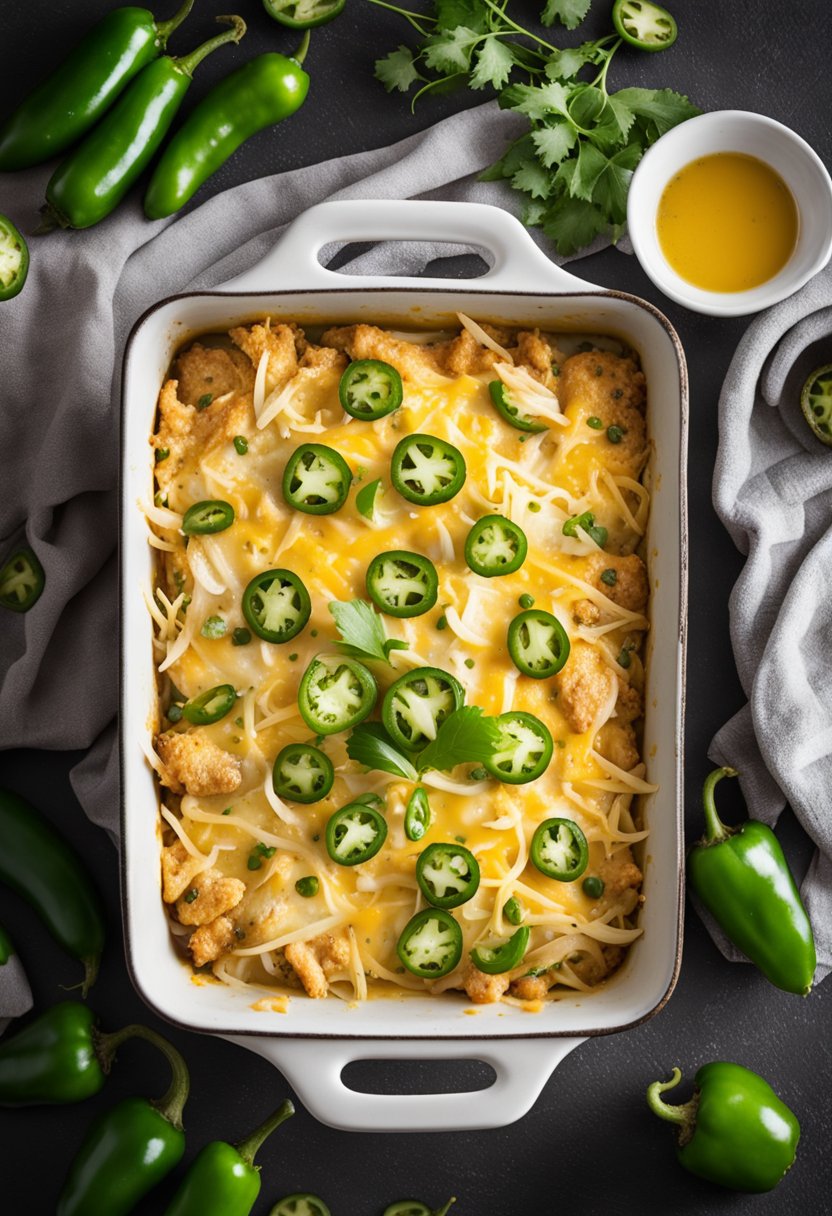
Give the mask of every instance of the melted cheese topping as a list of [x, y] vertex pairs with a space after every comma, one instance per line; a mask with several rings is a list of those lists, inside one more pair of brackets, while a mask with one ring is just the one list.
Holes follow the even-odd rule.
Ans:
[[[564, 536], [563, 522], [588, 509], [609, 531], [609, 552], [632, 553], [644, 531], [649, 496], [638, 480], [608, 474], [605, 435], [586, 426], [586, 405], [542, 389], [560, 423], [537, 435], [513, 430], [493, 410], [487, 386], [494, 373], [406, 380], [403, 405], [372, 424], [347, 418], [338, 403], [339, 366], [301, 368], [285, 385], [269, 385], [263, 356], [246, 403], [248, 451], [241, 455], [222, 427], [200, 450], [186, 450], [164, 507], [148, 510], [162, 569], [153, 613], [158, 667], [185, 698], [226, 682], [238, 690], [237, 708], [216, 724], [189, 728], [239, 762], [242, 782], [234, 794], [186, 795], [164, 815], [189, 853], [206, 858], [202, 869], [246, 884], [243, 899], [226, 914], [234, 932], [213, 967], [225, 983], [281, 986], [296, 981], [282, 951], [291, 943], [343, 939], [347, 947], [322, 963], [329, 991], [353, 1000], [383, 988], [430, 991], [430, 984], [402, 971], [395, 946], [408, 919], [424, 905], [415, 877], [416, 860], [426, 844], [462, 840], [478, 859], [482, 880], [474, 898], [454, 911], [465, 941], [461, 963], [432, 989], [437, 992], [463, 986], [472, 946], [514, 932], [501, 911], [512, 894], [521, 899], [532, 934], [526, 960], [511, 978], [545, 967], [558, 967], [560, 983], [581, 990], [590, 986], [569, 963], [584, 956], [606, 973], [601, 947], [626, 945], [639, 934], [620, 891], [592, 900], [578, 883], [546, 879], [528, 860], [531, 836], [539, 822], [554, 815], [576, 820], [590, 842], [589, 874], [642, 838], [630, 799], [645, 788], [642, 765], [627, 773], [599, 755], [597, 733], [615, 714], [617, 677], [641, 678], [637, 649], [644, 616], [618, 606], [586, 573], [599, 548], [587, 534]], [[466, 765], [451, 773], [427, 773], [421, 783], [429, 792], [433, 824], [422, 841], [413, 844], [404, 834], [404, 810], [414, 784], [361, 768], [346, 757], [346, 735], [329, 736], [322, 746], [335, 766], [336, 780], [329, 796], [312, 806], [283, 802], [270, 788], [273, 759], [287, 743], [312, 741], [297, 708], [298, 681], [313, 655], [332, 650], [337, 637], [328, 603], [365, 597], [365, 571], [374, 555], [393, 548], [422, 552], [436, 565], [440, 591], [435, 610], [406, 620], [385, 619], [389, 635], [406, 640], [409, 650], [391, 652], [392, 665], [371, 663], [381, 693], [400, 674], [422, 664], [447, 669], [462, 683], [467, 702], [492, 715], [523, 709], [546, 723], [557, 745], [547, 771], [533, 783], [512, 787], [468, 778]], [[507, 652], [506, 629], [523, 595], [560, 619], [572, 641], [590, 643], [615, 678], [588, 731], [573, 732], [551, 682], [521, 676]], [[233, 645], [232, 631], [243, 625], [242, 592], [252, 576], [275, 565], [293, 570], [311, 594], [312, 616], [301, 634], [285, 645]], [[442, 506], [418, 507], [402, 499], [390, 485], [390, 456], [399, 438], [424, 431], [456, 445], [466, 458], [467, 480], [457, 496]], [[344, 508], [326, 517], [296, 512], [282, 500], [281, 479], [288, 457], [311, 431], [345, 458], [355, 478]], [[327, 820], [335, 810], [367, 790], [382, 793], [389, 830], [386, 844], [372, 860], [354, 867], [336, 865], [324, 844]], [[517, 573], [489, 580], [472, 573], [463, 558], [466, 535], [477, 518], [496, 511], [521, 525], [529, 541], [528, 557]], [[191, 503], [214, 496], [232, 503], [236, 522], [222, 533], [185, 540], [177, 526]], [[354, 493], [376, 477], [382, 480], [372, 522], [357, 513]], [[580, 625], [572, 611], [579, 600], [596, 607], [597, 624]], [[311, 874], [320, 881], [314, 898], [299, 897], [294, 883]], [[201, 629], [209, 616], [227, 623], [224, 637], [205, 637]], [[250, 851], [258, 843], [275, 852], [249, 870]], [[617, 662], [625, 645], [633, 647], [629, 671]], [[168, 704], [169, 684], [161, 680], [161, 705]]]

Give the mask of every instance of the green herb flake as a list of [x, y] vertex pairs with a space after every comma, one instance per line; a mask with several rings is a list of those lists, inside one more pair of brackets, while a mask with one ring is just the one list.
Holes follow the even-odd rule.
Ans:
[[166, 715], [169, 721], [173, 723], [177, 723], [181, 720], [183, 715], [182, 706], [176, 703], [169, 705]]
[[241, 435], [236, 435], [233, 440], [233, 444], [236, 451], [239, 455], [245, 455], [248, 451], [248, 441], [246, 437]]
[[211, 615], [203, 623], [200, 632], [203, 637], [214, 640], [221, 638], [225, 635], [227, 629], [227, 625], [224, 619], [217, 615]]
[[258, 842], [251, 851], [248, 858], [247, 866], [250, 871], [255, 871], [261, 869], [263, 858], [268, 859], [274, 856], [276, 850], [276, 846], [267, 846], [262, 842]]
[[196, 888], [190, 888], [184, 896], [184, 901], [189, 904], [194, 902], [198, 897], [200, 891]]
[[518, 603], [521, 608], [525, 610], [531, 609], [534, 605], [535, 601], [534, 597], [527, 593], [522, 593], [518, 599]]
[[471, 658], [465, 658], [464, 663], [465, 667], [472, 670], [475, 666], [475, 660]]
[[358, 599], [347, 602], [333, 601], [329, 602], [329, 610], [333, 617], [341, 639], [337, 644], [343, 653], [360, 660], [375, 659], [390, 664], [390, 651], [408, 649], [408, 643], [388, 637], [383, 619], [371, 604], [363, 600]]
[[230, 806], [226, 808], [220, 813], [224, 816], [228, 816], [232, 814], [233, 808], [234, 807]]
[[624, 428], [616, 425], [612, 425], [607, 428], [607, 438], [609, 442], [616, 445], [621, 443], [623, 437], [626, 432]]
[[196, 408], [199, 412], [210, 406], [214, 399], [214, 395], [211, 393], [207, 393], [200, 397], [196, 404]]
[[617, 580], [617, 571], [612, 568], [606, 568], [601, 572], [600, 577], [601, 582], [610, 587], [616, 586]]
[[158, 464], [168, 459], [170, 455], [170, 450], [167, 448], [157, 448], [155, 451], [155, 462]]
[[597, 430], [603, 429], [603, 422], [601, 418], [593, 415], [586, 419], [586, 425], [592, 429]]

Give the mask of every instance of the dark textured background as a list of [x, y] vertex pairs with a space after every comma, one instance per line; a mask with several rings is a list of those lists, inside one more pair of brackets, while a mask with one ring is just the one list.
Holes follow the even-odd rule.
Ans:
[[[750, 967], [725, 964], [692, 912], [688, 915], [680, 985], [665, 1012], [633, 1032], [587, 1042], [564, 1061], [529, 1116], [510, 1128], [470, 1134], [358, 1136], [321, 1127], [301, 1109], [262, 1151], [263, 1191], [254, 1216], [264, 1216], [280, 1195], [306, 1189], [322, 1193], [337, 1216], [376, 1216], [394, 1197], [420, 1196], [435, 1206], [455, 1192], [459, 1216], [509, 1216], [564, 1211], [613, 1216], [818, 1214], [832, 1212], [830, 983], [803, 1001], [773, 989]], [[621, 51], [609, 76], [611, 88], [634, 84], [674, 87], [705, 108], [755, 109], [791, 125], [832, 163], [828, 7], [823, 0], [788, 5], [768, 0], [674, 0], [681, 35], [675, 48], [659, 57]], [[727, 600], [741, 562], [710, 506], [710, 482], [717, 441], [716, 407], [720, 383], [747, 321], [698, 317], [661, 298], [632, 259], [610, 249], [573, 265], [574, 272], [592, 282], [642, 295], [666, 311], [685, 343], [691, 374], [690, 516], [691, 589], [686, 738], [689, 837], [699, 831], [698, 797], [710, 736], [742, 702], [729, 646]], [[313, 82], [308, 104], [288, 125], [256, 137], [204, 188], [201, 197], [255, 177], [392, 142], [477, 99], [470, 92], [423, 102], [414, 118], [405, 100], [387, 97], [372, 75], [374, 58], [410, 38], [404, 21], [361, 0], [350, 0], [340, 20], [316, 33], [307, 63]], [[642, 1097], [646, 1085], [678, 1063], [686, 1075], [715, 1057], [738, 1061], [764, 1074], [801, 1119], [803, 1134], [796, 1168], [769, 1197], [738, 1197], [693, 1179], [675, 1164], [671, 1131], [649, 1115]], [[160, 1092], [166, 1083], [164, 1067], [138, 1043], [125, 1049], [105, 1092], [81, 1107], [0, 1113], [0, 1211], [6, 1216], [49, 1216], [62, 1178], [90, 1118], [126, 1094]], [[92, 1002], [106, 1028], [141, 1019], [154, 1023], [127, 979], [120, 943], [116, 857], [109, 841], [86, 821], [71, 792], [66, 774], [78, 755], [8, 752], [0, 760], [0, 781], [39, 803], [86, 856], [105, 898], [111, 919], [110, 944]], [[289, 1088], [265, 1061], [230, 1044], [169, 1030], [192, 1069], [192, 1097], [187, 1112], [189, 1158], [207, 1139], [242, 1136], [276, 1104]], [[0, 113], [19, 100], [27, 80], [45, 74], [86, 27], [111, 6], [101, 0], [0, 0], [4, 69], [0, 76]], [[242, 47], [220, 52], [199, 70], [191, 102], [237, 63], [268, 48], [291, 52], [295, 37], [268, 21], [257, 0], [197, 0], [197, 10], [172, 47], [185, 51], [210, 32], [212, 15], [235, 6], [250, 24]], [[74, 983], [78, 970], [53, 944], [29, 910], [0, 890], [0, 916], [20, 946], [40, 1008], [61, 998], [58, 985]], [[429, 1092], [486, 1077], [475, 1065], [354, 1065], [353, 1084]], [[780, 834], [800, 875], [810, 858], [807, 842], [788, 814]], [[605, 32], [609, 4], [596, 0], [581, 36]], [[143, 1216], [162, 1213], [175, 1184], [170, 1183], [136, 1210]], [[535, 4], [516, 0], [511, 7], [522, 21], [534, 19]], [[96, 695], [79, 674], [78, 697]], [[555, 35], [562, 45], [580, 40], [575, 34]]]

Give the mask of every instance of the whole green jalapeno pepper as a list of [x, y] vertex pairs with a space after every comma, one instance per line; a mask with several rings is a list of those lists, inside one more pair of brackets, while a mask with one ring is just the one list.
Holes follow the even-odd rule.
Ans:
[[47, 185], [43, 227], [87, 228], [106, 218], [115, 208], [146, 167], [161, 143], [191, 84], [193, 71], [205, 57], [224, 44], [240, 41], [246, 30], [245, 22], [239, 16], [217, 17], [217, 21], [232, 25], [229, 30], [210, 39], [188, 55], [177, 58], [165, 56], [148, 63], [100, 123], [58, 167]]
[[81, 1002], [65, 1001], [50, 1008], [0, 1046], [0, 1105], [13, 1107], [43, 1104], [62, 1104], [80, 1101], [101, 1092], [119, 1047], [130, 1038], [144, 1038], [164, 1050], [163, 1040], [146, 1026], [130, 1025], [117, 1032], [106, 1034], [97, 1029], [95, 1014]]
[[122, 7], [109, 12], [97, 23], [57, 69], [25, 99], [0, 126], [0, 171], [14, 171], [37, 165], [64, 151], [84, 135], [102, 116], [134, 76], [163, 51], [169, 38], [191, 11], [194, 0], [186, 0], [170, 21], [156, 22], [150, 11], [137, 7]]
[[811, 925], [779, 842], [770, 827], [752, 818], [736, 828], [722, 824], [714, 805], [714, 790], [721, 778], [738, 775], [731, 767], [713, 770], [704, 783], [703, 802], [706, 824], [704, 837], [689, 851], [688, 872], [692, 888], [734, 944], [745, 953], [772, 984], [786, 991], [807, 996], [811, 988], [816, 964], [816, 950]]
[[104, 921], [99, 897], [77, 856], [34, 807], [12, 792], [0, 790], [0, 880], [28, 901], [39, 914], [57, 942], [85, 965], [85, 976], [81, 991], [85, 995], [95, 979], [104, 943]]
[[11, 299], [19, 294], [25, 283], [29, 266], [29, 253], [26, 241], [11, 220], [0, 213], [0, 301]]
[[309, 43], [308, 32], [292, 57], [267, 52], [245, 64], [215, 86], [188, 116], [166, 147], [152, 175], [144, 200], [145, 215], [152, 220], [170, 216], [182, 208], [210, 176], [222, 166], [241, 144], [258, 132], [288, 118], [303, 105], [309, 86], [309, 75], [301, 68]]
[[172, 1077], [170, 1087], [159, 1100], [127, 1098], [93, 1122], [70, 1169], [56, 1208], [56, 1216], [127, 1216], [147, 1193], [167, 1176], [184, 1155], [185, 1140], [182, 1124], [182, 1112], [188, 1096], [189, 1084], [188, 1070], [180, 1054], [160, 1036], [154, 1036], [154, 1041], [166, 1055], [171, 1067]]
[[666, 1104], [660, 1095], [679, 1084], [681, 1072], [675, 1067], [670, 1081], [652, 1083], [647, 1091], [647, 1102], [652, 1112], [664, 1120], [675, 1123], [679, 1129], [677, 1156], [681, 1164], [692, 1173], [733, 1190], [754, 1193], [769, 1191], [777, 1185], [794, 1162], [800, 1133], [799, 1121], [763, 1078], [746, 1068], [730, 1062], [712, 1062], [700, 1068], [695, 1077], [696, 1093], [687, 1104], [676, 1106]]
[[200, 1151], [166, 1211], [164, 1216], [245, 1216], [249, 1215], [261, 1190], [260, 1169], [253, 1164], [256, 1153], [266, 1139], [277, 1127], [294, 1114], [294, 1105], [287, 1099], [269, 1118], [243, 1141], [235, 1146], [221, 1141], [209, 1143]]

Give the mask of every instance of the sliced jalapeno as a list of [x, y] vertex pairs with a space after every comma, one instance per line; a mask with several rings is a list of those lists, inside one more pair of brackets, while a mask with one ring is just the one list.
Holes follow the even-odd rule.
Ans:
[[25, 613], [37, 602], [45, 586], [45, 575], [39, 560], [30, 548], [24, 547], [14, 553], [0, 569], [0, 605], [15, 612]]
[[235, 515], [233, 506], [229, 503], [222, 500], [205, 500], [196, 503], [187, 509], [183, 517], [182, 530], [186, 535], [198, 535], [219, 533], [229, 528], [234, 521]]
[[371, 562], [366, 573], [366, 588], [368, 594], [380, 611], [398, 618], [406, 618], [421, 615], [435, 606], [438, 594], [438, 575], [431, 561], [422, 555], [408, 551], [394, 550], [378, 554]]
[[537, 609], [532, 609], [521, 612], [513, 618], [508, 627], [507, 641], [510, 657], [520, 672], [535, 679], [543, 679], [554, 675], [562, 669], [566, 662], [570, 652], [569, 638], [560, 622], [550, 613]]
[[374, 707], [377, 696], [377, 688], [375, 680], [367, 668], [352, 658], [336, 656], [318, 656], [311, 661], [301, 680], [298, 698], [299, 711], [308, 727], [317, 734], [328, 735], [349, 729], [367, 717]]
[[306, 804], [317, 802], [329, 794], [334, 782], [334, 769], [329, 757], [319, 749], [311, 745], [298, 743], [285, 746], [277, 755], [273, 768], [273, 789], [279, 797]]
[[800, 401], [803, 414], [814, 434], [827, 446], [832, 446], [832, 364], [828, 364], [814, 370], [803, 385]]
[[420, 787], [412, 792], [408, 801], [405, 813], [404, 826], [406, 837], [412, 841], [417, 841], [423, 838], [431, 825], [431, 811], [427, 793], [424, 788]]
[[531, 842], [530, 853], [532, 863], [545, 876], [563, 882], [572, 882], [581, 876], [587, 868], [589, 853], [588, 843], [583, 832], [574, 821], [564, 818], [551, 818], [542, 822], [536, 829]]
[[516, 429], [529, 433], [538, 433], [547, 429], [545, 424], [535, 421], [532, 416], [522, 413], [517, 405], [512, 402], [509, 392], [503, 382], [498, 379], [489, 383], [489, 393], [496, 410], [506, 422]]
[[326, 828], [326, 845], [330, 858], [340, 865], [353, 866], [367, 861], [379, 852], [387, 836], [387, 823], [378, 811], [364, 803], [356, 802], [338, 810], [328, 820]]
[[[268, 1216], [331, 1216], [330, 1208], [319, 1197], [309, 1193], [297, 1193], [285, 1197], [272, 1208]], [[340, 7], [343, 7], [344, 0], [340, 0]]]
[[420, 750], [436, 738], [438, 729], [448, 716], [463, 704], [464, 690], [454, 676], [437, 668], [423, 667], [414, 669], [395, 680], [385, 695], [382, 706], [382, 721], [393, 741], [401, 747], [412, 751]]
[[421, 978], [438, 979], [450, 972], [458, 965], [462, 952], [462, 933], [459, 925], [450, 913], [440, 908], [432, 907], [418, 912], [406, 925], [397, 944], [398, 957], [407, 970]]
[[524, 784], [535, 780], [545, 772], [553, 753], [553, 740], [548, 728], [534, 715], [521, 711], [511, 711], [496, 717], [495, 722], [500, 731], [500, 738], [493, 755], [483, 762], [489, 773], [507, 784]]
[[342, 12], [345, 6], [346, 0], [263, 0], [265, 10], [275, 21], [289, 28], [302, 30], [309, 29], [322, 25], [332, 20]]
[[478, 970], [491, 975], [500, 974], [511, 970], [520, 965], [528, 947], [530, 934], [529, 926], [521, 926], [509, 938], [494, 946], [478, 945], [471, 952], [470, 956]]
[[284, 472], [282, 485], [284, 498], [288, 505], [306, 513], [320, 515], [333, 513], [343, 505], [347, 498], [352, 479], [352, 475], [346, 462], [338, 452], [326, 445], [309, 443], [299, 446], [289, 459]]
[[453, 1196], [441, 1209], [433, 1210], [420, 1201], [412, 1200], [400, 1200], [389, 1205], [384, 1211], [383, 1216], [446, 1216], [450, 1209], [457, 1200]]
[[347, 413], [357, 419], [370, 421], [382, 418], [399, 407], [403, 398], [403, 389], [401, 377], [397, 370], [386, 362], [368, 359], [352, 362], [343, 374], [339, 384], [339, 398], [342, 406]]
[[443, 503], [453, 498], [463, 486], [466, 476], [466, 467], [463, 455], [457, 448], [440, 438], [426, 434], [414, 434], [400, 441], [394, 450], [391, 462], [391, 481], [397, 492], [409, 502], [425, 506]]
[[639, 49], [650, 52], [657, 52], [667, 49], [675, 43], [678, 31], [676, 21], [666, 9], [648, 0], [615, 0], [612, 13], [612, 21], [617, 32], [625, 41]]
[[210, 725], [220, 720], [228, 714], [235, 704], [237, 697], [236, 689], [231, 684], [222, 684], [208, 690], [186, 702], [182, 707], [182, 715], [186, 720], [195, 725]]
[[416, 867], [417, 882], [426, 900], [435, 907], [447, 909], [456, 907], [470, 900], [477, 891], [480, 881], [480, 870], [476, 859], [470, 851], [459, 844], [445, 843], [434, 843], [426, 848], [419, 856]]
[[26, 280], [29, 264], [29, 252], [26, 242], [14, 224], [5, 216], [0, 213], [0, 301], [8, 300], [18, 295], [22, 289]]
[[595, 518], [593, 512], [584, 512], [565, 521], [562, 527], [563, 534], [570, 537], [578, 538], [578, 527], [585, 531], [596, 544], [603, 549], [608, 537], [608, 532], [605, 527], [595, 524]]
[[264, 571], [254, 577], [245, 588], [242, 599], [242, 611], [248, 625], [259, 638], [274, 644], [280, 644], [290, 641], [304, 628], [311, 614], [311, 601], [306, 588], [298, 576], [289, 570], [277, 568]]
[[527, 555], [528, 543], [524, 532], [518, 525], [498, 514], [492, 514], [479, 519], [470, 530], [465, 543], [465, 558], [471, 570], [483, 577], [489, 578], [513, 573], [521, 567]]

